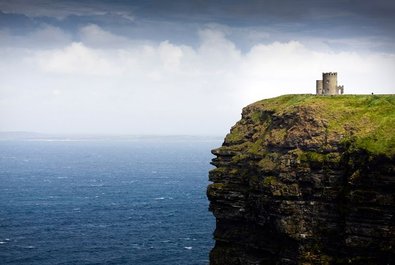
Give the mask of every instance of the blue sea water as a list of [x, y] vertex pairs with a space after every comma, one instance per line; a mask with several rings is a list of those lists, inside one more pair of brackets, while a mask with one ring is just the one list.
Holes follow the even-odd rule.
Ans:
[[205, 140], [197, 139], [181, 140], [156, 138], [141, 140], [28, 141], [0, 141], [0, 264], [30, 264], [34, 265], [79, 264], [132, 264], [151, 265], [174, 264], [197, 265], [208, 264], [209, 251], [213, 246], [212, 234], [215, 226], [215, 219], [208, 211], [208, 202], [205, 194], [207, 183], [207, 173], [210, 168], [211, 149], [220, 145], [220, 140]]

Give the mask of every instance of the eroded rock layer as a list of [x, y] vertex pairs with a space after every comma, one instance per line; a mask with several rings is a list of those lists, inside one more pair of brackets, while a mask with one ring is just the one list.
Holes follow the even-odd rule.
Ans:
[[210, 255], [210, 265], [287, 264], [395, 264], [395, 205], [394, 201], [395, 183], [394, 148], [395, 96], [353, 96], [321, 97], [305, 95], [289, 95], [255, 103], [243, 109], [242, 118], [226, 137], [222, 147], [211, 151], [216, 156], [211, 163], [217, 167], [209, 172], [210, 184], [207, 191], [211, 210], [216, 218], [215, 245]]

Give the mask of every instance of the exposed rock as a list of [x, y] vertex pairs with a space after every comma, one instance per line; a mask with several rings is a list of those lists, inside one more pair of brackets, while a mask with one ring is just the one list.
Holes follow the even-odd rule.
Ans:
[[215, 245], [210, 255], [210, 265], [287, 264], [395, 264], [395, 257], [395, 173], [395, 130], [395, 96], [346, 96], [324, 97], [305, 95], [289, 95], [255, 103], [243, 109], [242, 118], [226, 137], [222, 147], [211, 151], [216, 156], [211, 163], [217, 167], [209, 172], [209, 180], [213, 182], [208, 188], [207, 195], [210, 201], [210, 209], [216, 218]]

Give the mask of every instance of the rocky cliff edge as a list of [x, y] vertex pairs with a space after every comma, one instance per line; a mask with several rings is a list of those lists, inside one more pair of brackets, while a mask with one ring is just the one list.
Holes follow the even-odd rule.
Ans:
[[244, 108], [241, 120], [234, 125], [220, 148], [211, 151], [216, 156], [211, 163], [217, 167], [209, 172], [210, 184], [206, 192], [210, 202], [210, 209], [216, 218], [215, 245], [210, 255], [210, 265], [287, 264], [395, 264], [395, 205], [394, 201], [395, 183], [395, 95], [339, 96], [287, 95], [257, 102]]

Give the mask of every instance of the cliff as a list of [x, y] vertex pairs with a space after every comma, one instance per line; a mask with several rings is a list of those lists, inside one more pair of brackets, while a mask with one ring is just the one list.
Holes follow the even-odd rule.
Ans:
[[211, 163], [217, 167], [209, 172], [210, 184], [206, 192], [210, 202], [210, 209], [216, 218], [215, 245], [210, 254], [210, 265], [287, 264], [395, 264], [395, 205], [394, 201], [395, 181], [395, 95], [337, 96], [287, 95], [257, 102], [244, 108], [241, 120], [234, 125], [220, 148], [211, 151], [216, 156]]

